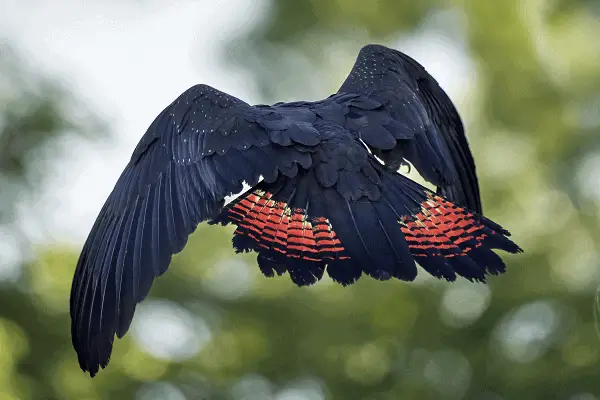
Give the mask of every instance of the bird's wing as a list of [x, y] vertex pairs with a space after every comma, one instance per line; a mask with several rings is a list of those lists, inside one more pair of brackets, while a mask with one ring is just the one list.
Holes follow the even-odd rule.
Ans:
[[410, 161], [424, 178], [438, 187], [438, 193], [447, 198], [478, 213], [482, 212], [479, 186], [474, 161], [466, 139], [461, 119], [451, 100], [433, 77], [415, 60], [401, 52], [377, 45], [368, 45], [362, 49], [351, 72], [340, 89], [339, 93], [356, 93], [364, 95], [372, 101], [379, 103], [381, 107], [354, 108], [354, 117], [348, 120], [358, 130], [363, 132], [363, 139], [370, 147], [387, 151], [394, 151], [394, 146], [401, 151], [401, 156]]
[[189, 236], [199, 223], [216, 216], [223, 205], [225, 196], [242, 191], [244, 181], [252, 187], [263, 177], [266, 182], [273, 182], [280, 176], [291, 178], [298, 174], [299, 167], [309, 168], [311, 164], [310, 148], [319, 142], [318, 133], [309, 123], [293, 121], [268, 108], [258, 109], [208, 86], [198, 85], [187, 90], [157, 117], [141, 140], [103, 207], [85, 243], [77, 265], [72, 286], [70, 303], [73, 344], [78, 354], [81, 367], [93, 375], [108, 362], [115, 333], [121, 338], [128, 330], [137, 304], [145, 298], [155, 277], [165, 273], [173, 254], [182, 250]]

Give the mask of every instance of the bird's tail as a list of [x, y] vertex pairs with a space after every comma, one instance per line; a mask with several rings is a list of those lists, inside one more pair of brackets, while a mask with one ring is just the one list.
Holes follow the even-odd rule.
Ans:
[[381, 195], [376, 201], [363, 197], [353, 201], [341, 196], [334, 187], [324, 188], [318, 185], [310, 171], [294, 180], [280, 180], [270, 184], [263, 182], [225, 207], [222, 212], [212, 223], [237, 224], [232, 246], [239, 252], [253, 250], [258, 253], [258, 264], [266, 276], [281, 275], [287, 271], [297, 285], [309, 285], [319, 280], [326, 269], [332, 279], [345, 285], [353, 283], [364, 273], [383, 281], [392, 277], [404, 280], [413, 280], [417, 274], [416, 261], [431, 275], [453, 281], [457, 275], [476, 281], [485, 281], [486, 274], [498, 274], [505, 271], [505, 264], [492, 249], [501, 249], [511, 253], [521, 252], [520, 248], [507, 237], [509, 233], [491, 220], [454, 204], [400, 174], [384, 172], [382, 176]]
[[505, 263], [492, 249], [499, 249], [511, 253], [519, 253], [523, 250], [509, 239], [510, 233], [498, 224], [483, 216], [456, 204], [401, 175], [396, 174], [389, 178], [397, 182], [391, 185], [394, 191], [401, 187], [404, 195], [410, 197], [413, 205], [418, 203], [418, 207], [410, 211], [406, 207], [404, 215], [400, 215], [402, 204], [390, 203], [389, 207], [400, 224], [400, 228], [408, 245], [411, 255], [431, 275], [453, 281], [457, 275], [472, 280], [484, 282], [487, 274], [497, 275], [505, 272]]

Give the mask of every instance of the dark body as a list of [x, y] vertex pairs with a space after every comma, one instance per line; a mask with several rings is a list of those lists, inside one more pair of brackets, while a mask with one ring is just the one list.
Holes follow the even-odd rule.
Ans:
[[[182, 94], [155, 119], [141, 140], [95, 222], [78, 262], [71, 293], [72, 338], [82, 369], [93, 375], [108, 363], [115, 334], [121, 338], [128, 330], [137, 304], [145, 298], [155, 277], [165, 273], [172, 255], [184, 249], [188, 236], [202, 222], [237, 225], [232, 244], [237, 251], [256, 251], [259, 268], [267, 276], [287, 273], [298, 286], [316, 283], [326, 271], [333, 280], [348, 286], [364, 273], [382, 281], [393, 277], [410, 282], [418, 275], [415, 261], [430, 274], [451, 281], [458, 275], [474, 281], [485, 281], [485, 275], [503, 273], [506, 267], [493, 248], [515, 253], [522, 250], [507, 238], [509, 232], [481, 215], [481, 201], [474, 163], [457, 110], [435, 80], [418, 63], [402, 53], [382, 46], [370, 45], [363, 48], [352, 71], [337, 93], [319, 102], [278, 103], [271, 106], [253, 106], [206, 85], [196, 85]], [[400, 164], [410, 162], [423, 177], [437, 186], [436, 194], [395, 171]], [[224, 197], [242, 191], [244, 181], [252, 188], [225, 206]]]

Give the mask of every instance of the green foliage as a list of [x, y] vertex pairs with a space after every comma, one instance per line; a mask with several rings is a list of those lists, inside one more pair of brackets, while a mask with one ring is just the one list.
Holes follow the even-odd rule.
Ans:
[[[68, 292], [78, 250], [60, 247], [40, 248], [17, 284], [3, 286], [0, 296], [0, 398], [63, 399], [167, 398], [264, 399], [301, 389], [321, 392], [330, 399], [591, 399], [600, 392], [600, 343], [592, 310], [599, 281], [598, 227], [598, 184], [600, 84], [600, 42], [596, 40], [600, 17], [595, 1], [506, 0], [502, 2], [471, 0], [438, 1], [273, 0], [268, 14], [254, 33], [232, 44], [238, 61], [255, 71], [265, 100], [324, 97], [340, 84], [361, 45], [373, 41], [395, 44], [400, 37], [434, 27], [443, 33], [457, 21], [464, 25], [464, 45], [476, 68], [468, 102], [459, 103], [478, 166], [486, 214], [509, 229], [526, 253], [507, 257], [508, 272], [483, 286], [461, 281], [453, 284], [422, 278], [411, 285], [396, 281], [379, 282], [366, 278], [345, 289], [325, 279], [313, 287], [298, 289], [285, 277], [266, 279], [259, 273], [252, 255], [235, 256], [230, 248], [231, 230], [203, 225], [193, 234], [185, 251], [175, 257], [169, 272], [155, 282], [150, 298], [140, 306], [130, 334], [116, 343], [110, 366], [93, 380], [80, 372], [69, 339]], [[19, 192], [36, 184], [28, 180], [36, 172], [28, 153], [45, 147], [76, 124], [68, 115], [64, 92], [30, 75], [9, 80], [22, 96], [10, 99], [1, 88], [0, 164], [0, 224], [9, 222]], [[143, 313], [168, 306], [173, 315], [181, 315], [198, 335], [187, 347], [198, 350], [173, 360], [145, 350], [138, 339]], [[307, 67], [292, 69], [297, 62]]]
[[4, 189], [0, 191], [0, 224], [11, 222], [14, 206], [18, 199], [25, 197], [25, 192], [30, 193], [40, 181], [47, 166], [41, 160], [58, 156], [56, 149], [51, 145], [70, 132], [86, 133], [95, 135], [104, 128], [98, 119], [78, 104], [60, 82], [48, 77], [39, 76], [35, 69], [23, 62], [9, 45], [0, 45], [0, 143], [0, 183]]

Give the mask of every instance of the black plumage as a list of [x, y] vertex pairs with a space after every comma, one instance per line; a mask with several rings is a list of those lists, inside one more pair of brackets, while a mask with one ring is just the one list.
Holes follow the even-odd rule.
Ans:
[[[130, 326], [136, 305], [146, 297], [154, 279], [166, 271], [172, 255], [183, 250], [189, 235], [202, 222], [237, 225], [232, 244], [237, 251], [255, 251], [260, 269], [267, 277], [287, 272], [297, 285], [315, 284], [326, 271], [332, 279], [345, 285], [353, 283], [364, 273], [378, 279], [413, 280], [417, 274], [416, 260], [431, 275], [454, 281], [457, 274], [471, 280], [484, 281], [486, 273], [503, 273], [504, 264], [491, 248], [517, 253], [521, 249], [506, 237], [509, 233], [481, 215], [481, 202], [475, 167], [457, 110], [435, 80], [417, 62], [400, 52], [376, 44], [363, 47], [352, 71], [337, 93], [318, 102], [277, 103], [271, 106], [253, 106], [204, 84], [191, 87], [160, 113], [145, 133], [97, 218], [78, 260], [71, 292], [72, 339], [82, 368], [93, 376], [109, 362], [114, 336], [122, 337]], [[438, 189], [436, 194], [395, 172], [407, 160]], [[225, 207], [223, 198], [243, 190], [243, 181], [252, 188]]]

